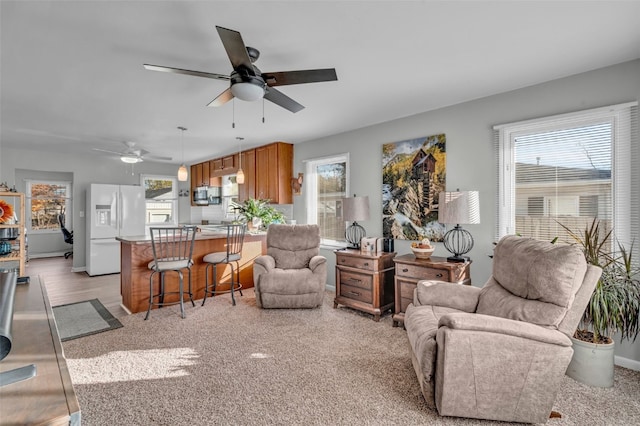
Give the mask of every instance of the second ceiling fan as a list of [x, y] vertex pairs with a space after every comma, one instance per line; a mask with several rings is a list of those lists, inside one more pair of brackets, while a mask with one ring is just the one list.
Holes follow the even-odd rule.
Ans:
[[246, 101], [253, 101], [263, 98], [272, 102], [294, 113], [303, 109], [305, 107], [273, 87], [277, 86], [332, 81], [337, 81], [337, 75], [334, 68], [277, 72], [262, 72], [253, 64], [258, 58], [260, 54], [258, 50], [245, 45], [239, 32], [221, 27], [215, 26], [233, 67], [231, 74], [227, 75], [197, 71], [148, 64], [144, 64], [145, 69], [230, 81], [230, 87], [215, 98], [207, 106], [221, 106], [236, 97]]

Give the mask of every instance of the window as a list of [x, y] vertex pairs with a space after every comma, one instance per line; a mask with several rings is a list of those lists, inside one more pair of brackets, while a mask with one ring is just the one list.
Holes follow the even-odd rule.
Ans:
[[495, 127], [498, 162], [498, 205], [497, 238], [511, 233], [550, 241], [556, 237], [566, 241], [572, 241], [560, 223], [574, 231], [580, 232], [597, 217], [605, 233], [612, 228], [617, 239], [627, 245], [638, 236], [638, 220], [637, 208], [640, 198], [636, 185], [639, 178], [637, 168], [632, 171], [631, 164], [637, 163], [639, 149], [631, 144], [637, 121], [637, 102], [503, 125]]
[[333, 245], [345, 242], [345, 222], [342, 218], [342, 199], [348, 195], [347, 183], [348, 179], [349, 161], [348, 154], [342, 154], [337, 156], [311, 160], [307, 161], [305, 178], [307, 182], [307, 223], [320, 225], [320, 229], [322, 244]]
[[57, 218], [60, 214], [64, 215], [65, 225], [66, 229], [71, 229], [71, 214], [66, 214], [71, 211], [71, 182], [37, 181], [27, 181], [27, 210], [31, 215], [28, 225], [30, 232], [42, 233], [53, 232], [60, 232], [60, 225]]
[[170, 176], [158, 176], [142, 175], [142, 185], [145, 190], [146, 211], [145, 216], [146, 225], [171, 224], [178, 224], [177, 213], [178, 200], [177, 181], [176, 177]]

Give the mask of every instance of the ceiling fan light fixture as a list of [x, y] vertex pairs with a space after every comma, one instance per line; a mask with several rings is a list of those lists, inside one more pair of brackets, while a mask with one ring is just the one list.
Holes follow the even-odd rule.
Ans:
[[128, 155], [122, 155], [120, 158], [122, 162], [130, 164], [134, 164], [140, 162], [142, 162], [142, 159], [136, 156]]
[[245, 101], [251, 102], [259, 100], [263, 97], [265, 92], [263, 87], [249, 82], [239, 82], [231, 85], [231, 91], [234, 96], [239, 99]]

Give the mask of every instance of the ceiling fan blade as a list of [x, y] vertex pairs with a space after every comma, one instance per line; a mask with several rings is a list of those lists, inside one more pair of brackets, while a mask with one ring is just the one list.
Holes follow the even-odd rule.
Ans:
[[171, 161], [172, 159], [172, 157], [168, 157], [153, 155], [147, 155], [143, 154], [143, 158], [146, 160], [154, 160]]
[[148, 70], [166, 72], [201, 77], [216, 79], [226, 80], [230, 80], [230, 76], [220, 74], [189, 70], [148, 64], [144, 64], [144, 68]]
[[264, 98], [294, 113], [295, 113], [305, 108], [305, 107], [284, 94], [276, 89], [272, 88], [267, 88], [265, 92]]
[[268, 86], [272, 87], [275, 86], [299, 84], [332, 81], [337, 81], [337, 75], [335, 69], [332, 68], [328, 69], [301, 70], [297, 71], [273, 72], [262, 73], [262, 76]]
[[240, 33], [236, 31], [217, 26], [216, 27], [234, 70], [245, 69], [249, 75], [255, 76], [256, 75], [250, 58]]
[[108, 153], [118, 155], [120, 156], [125, 154], [124, 153], [116, 151], [108, 150], [97, 148], [93, 148], [94, 151], [96, 151]]
[[223, 105], [235, 97], [232, 93], [230, 88], [229, 88], [223, 92], [219, 95], [206, 106], [215, 107], [221, 106]]

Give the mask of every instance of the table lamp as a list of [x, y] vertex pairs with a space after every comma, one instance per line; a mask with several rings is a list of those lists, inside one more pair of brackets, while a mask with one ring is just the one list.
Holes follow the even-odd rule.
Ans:
[[347, 229], [345, 233], [345, 238], [349, 244], [348, 248], [359, 249], [361, 239], [366, 236], [365, 229], [356, 222], [369, 219], [369, 201], [368, 196], [358, 197], [354, 194], [354, 197], [344, 198], [342, 200], [343, 212], [343, 219], [346, 221], [351, 221], [352, 223]]
[[446, 258], [450, 262], [465, 262], [469, 260], [469, 256], [463, 256], [473, 248], [474, 242], [473, 238], [470, 232], [462, 228], [461, 224], [480, 224], [479, 203], [479, 195], [478, 191], [465, 191], [445, 192], [439, 193], [439, 201], [438, 222], [445, 224], [455, 224], [454, 228], [446, 232], [444, 236], [444, 246], [453, 256]]

